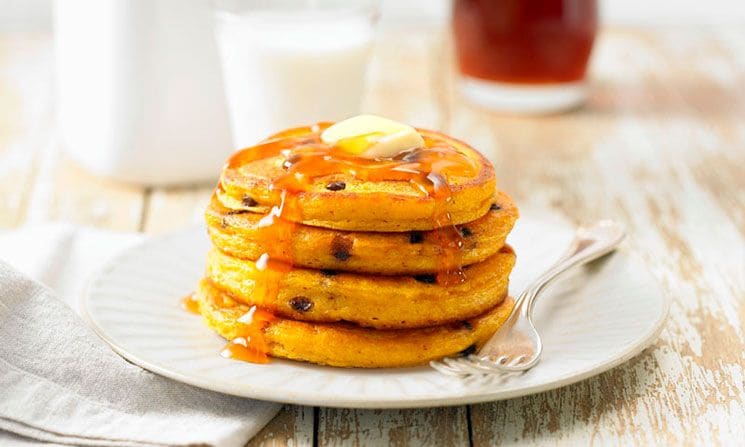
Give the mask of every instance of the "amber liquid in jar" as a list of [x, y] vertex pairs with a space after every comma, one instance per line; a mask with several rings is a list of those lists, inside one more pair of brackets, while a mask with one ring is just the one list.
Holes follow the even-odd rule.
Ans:
[[[593, 0], [455, 0], [453, 12], [453, 31], [459, 69], [466, 79], [496, 83], [516, 87], [543, 87], [544, 97], [550, 101], [547, 86], [577, 83], [584, 80], [597, 28], [597, 2]], [[533, 100], [540, 102], [540, 96]], [[520, 97], [513, 100], [519, 102]], [[553, 100], [561, 102], [560, 98]]]

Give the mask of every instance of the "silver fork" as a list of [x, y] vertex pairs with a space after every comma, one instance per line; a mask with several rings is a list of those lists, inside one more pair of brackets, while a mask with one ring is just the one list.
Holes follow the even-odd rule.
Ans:
[[516, 300], [515, 305], [508, 319], [477, 353], [457, 358], [445, 358], [440, 361], [430, 361], [430, 366], [440, 372], [451, 376], [466, 377], [499, 373], [512, 373], [528, 370], [539, 362], [543, 347], [541, 339], [532, 321], [535, 300], [546, 287], [567, 270], [590, 262], [616, 249], [625, 236], [625, 229], [621, 224], [608, 220], [602, 220], [591, 225], [578, 228], [574, 240], [566, 254], [525, 290]]

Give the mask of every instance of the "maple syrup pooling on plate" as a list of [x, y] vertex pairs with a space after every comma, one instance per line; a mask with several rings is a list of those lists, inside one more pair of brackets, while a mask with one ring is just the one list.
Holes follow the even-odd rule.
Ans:
[[181, 305], [183, 309], [191, 313], [195, 314], [199, 314], [199, 306], [195, 292], [191, 294], [187, 295], [181, 299]]
[[[409, 183], [420, 193], [433, 199], [435, 208], [432, 217], [435, 238], [441, 247], [440, 264], [436, 278], [438, 284], [448, 286], [461, 283], [466, 279], [461, 265], [463, 237], [453, 224], [449, 208], [452, 198], [451, 188], [447, 181], [448, 176], [475, 176], [480, 166], [439, 139], [424, 137], [425, 146], [404, 151], [392, 158], [370, 159], [359, 156], [322, 142], [319, 134], [332, 123], [320, 123], [313, 126], [290, 129], [275, 135], [255, 146], [241, 150], [230, 157], [224, 169], [235, 169], [253, 161], [274, 157], [280, 160], [284, 173], [272, 181], [269, 187], [272, 203], [277, 203], [259, 222], [259, 238], [274, 242], [266, 253], [262, 254], [255, 263], [256, 284], [253, 299], [259, 305], [266, 300], [277, 298], [283, 276], [292, 270], [291, 246], [295, 227], [304, 219], [299, 200], [303, 193], [310, 191], [318, 179], [341, 175], [345, 175], [359, 181], [404, 181]], [[222, 355], [245, 360], [245, 349], [267, 352], [268, 346], [261, 333], [269, 318], [260, 318], [245, 326], [247, 336], [231, 341], [223, 351]], [[341, 190], [341, 186], [335, 185], [330, 191]]]

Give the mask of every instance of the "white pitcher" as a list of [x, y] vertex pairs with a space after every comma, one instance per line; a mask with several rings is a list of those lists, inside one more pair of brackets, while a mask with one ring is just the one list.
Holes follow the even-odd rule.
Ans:
[[232, 148], [219, 62], [213, 35], [209, 0], [57, 0], [55, 4], [55, 23], [58, 124], [65, 148], [74, 159], [95, 173], [124, 181], [154, 185], [200, 182], [214, 179]]

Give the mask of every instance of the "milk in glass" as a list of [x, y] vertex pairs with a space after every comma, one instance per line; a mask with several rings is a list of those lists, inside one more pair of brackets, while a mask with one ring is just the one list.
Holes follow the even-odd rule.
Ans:
[[319, 121], [337, 121], [358, 113], [363, 89], [366, 67], [374, 32], [371, 18], [355, 11], [306, 10], [297, 11], [258, 11], [236, 13], [217, 11], [216, 33], [223, 65], [223, 74], [232, 127], [233, 140], [236, 147], [250, 146], [280, 130]]

